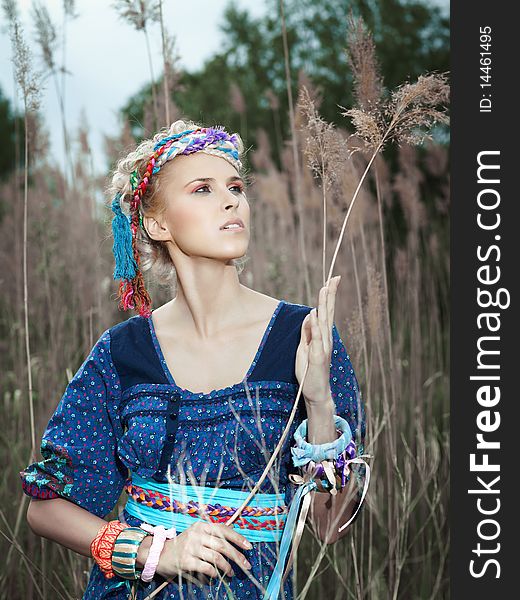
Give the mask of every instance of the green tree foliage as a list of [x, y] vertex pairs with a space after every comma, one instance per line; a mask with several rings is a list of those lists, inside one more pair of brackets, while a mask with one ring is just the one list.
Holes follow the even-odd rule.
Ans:
[[[15, 171], [17, 159], [20, 167], [23, 168], [23, 152], [17, 152], [16, 139], [20, 139], [20, 135], [23, 130], [23, 118], [15, 114], [8, 99], [4, 95], [0, 87], [0, 139], [2, 143], [0, 145], [0, 182], [6, 181], [10, 174]], [[6, 197], [6, 194], [0, 192], [0, 224], [2, 221], [6, 211], [6, 204], [10, 199]]]
[[15, 150], [15, 133], [17, 128], [23, 125], [21, 118], [15, 115], [11, 107], [9, 100], [5, 97], [0, 87], [0, 138], [2, 142], [0, 145], [0, 181], [5, 180], [7, 177], [15, 168], [16, 155]]
[[[288, 0], [284, 3], [294, 99], [296, 95], [299, 71], [303, 71], [319, 89], [322, 97], [321, 114], [326, 120], [345, 126], [345, 121], [339, 114], [338, 105], [352, 106], [351, 79], [344, 50], [346, 43], [346, 21], [349, 10], [362, 17], [373, 33], [385, 86], [392, 88], [427, 71], [447, 71], [449, 66], [449, 21], [441, 7], [417, 0]], [[248, 144], [256, 145], [256, 128], [264, 128], [271, 137], [272, 147], [278, 148], [276, 121], [280, 120], [281, 135], [286, 138], [289, 132], [288, 109], [279, 0], [268, 0], [268, 9], [263, 17], [255, 18], [232, 3], [226, 9], [221, 27], [224, 37], [222, 50], [207, 61], [199, 71], [181, 74], [180, 89], [174, 92], [174, 100], [185, 116], [208, 124], [219, 123], [242, 133]], [[151, 132], [142, 132], [143, 104], [151, 95], [148, 87], [133, 97], [121, 111], [131, 123], [137, 140]], [[232, 99], [232, 85], [238, 86], [246, 109], [238, 112]], [[277, 115], [268, 98], [269, 90], [273, 93], [279, 107]]]

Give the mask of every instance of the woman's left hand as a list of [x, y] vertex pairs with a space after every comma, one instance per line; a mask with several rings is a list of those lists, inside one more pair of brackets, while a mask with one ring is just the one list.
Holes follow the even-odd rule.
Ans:
[[334, 313], [336, 293], [340, 278], [338, 276], [331, 279], [328, 286], [323, 286], [319, 292], [317, 309], [313, 308], [303, 321], [301, 329], [301, 340], [296, 354], [295, 371], [298, 382], [301, 382], [307, 363], [309, 364], [302, 391], [306, 403], [318, 404], [329, 400], [330, 380], [330, 366], [332, 346], [332, 326], [334, 322]]

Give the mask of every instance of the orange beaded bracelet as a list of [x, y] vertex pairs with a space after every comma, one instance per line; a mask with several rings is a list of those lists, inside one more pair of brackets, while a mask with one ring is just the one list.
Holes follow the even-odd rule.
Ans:
[[93, 541], [91, 543], [90, 548], [91, 554], [94, 559], [107, 579], [113, 578], [114, 574], [111, 561], [116, 539], [122, 531], [129, 526], [118, 520], [112, 520], [101, 527]]

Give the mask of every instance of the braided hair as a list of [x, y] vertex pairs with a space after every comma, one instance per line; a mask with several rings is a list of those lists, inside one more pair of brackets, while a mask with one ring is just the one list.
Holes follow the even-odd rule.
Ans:
[[[151, 239], [143, 226], [143, 214], [160, 212], [163, 201], [159, 172], [162, 166], [180, 154], [190, 154], [199, 151], [221, 157], [235, 166], [240, 173], [243, 167], [240, 158], [244, 150], [243, 142], [238, 134], [229, 134], [221, 127], [207, 128], [190, 121], [178, 120], [169, 127], [161, 130], [153, 138], [142, 141], [137, 148], [119, 161], [112, 175], [112, 181], [107, 191], [112, 199], [111, 208], [113, 213], [112, 228], [114, 238], [113, 251], [115, 259], [114, 279], [120, 279], [118, 295], [120, 310], [134, 309], [142, 316], [150, 316], [152, 302], [144, 282], [143, 271], [153, 270], [159, 283], [170, 284], [177, 274], [165, 243]], [[244, 266], [240, 262], [234, 261], [239, 270]]]

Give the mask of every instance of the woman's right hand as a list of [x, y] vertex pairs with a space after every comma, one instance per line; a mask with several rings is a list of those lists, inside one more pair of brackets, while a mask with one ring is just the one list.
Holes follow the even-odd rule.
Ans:
[[232, 568], [226, 558], [231, 559], [245, 571], [252, 567], [245, 557], [232, 543], [242, 548], [248, 548], [252, 547], [244, 536], [228, 525], [198, 521], [173, 538], [166, 541], [160, 556], [156, 572], [166, 579], [177, 576], [181, 572], [195, 572], [212, 577], [218, 577], [220, 572], [233, 576]]

